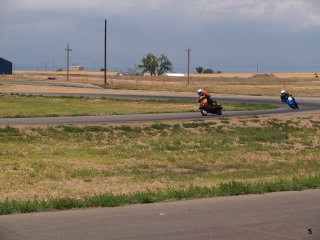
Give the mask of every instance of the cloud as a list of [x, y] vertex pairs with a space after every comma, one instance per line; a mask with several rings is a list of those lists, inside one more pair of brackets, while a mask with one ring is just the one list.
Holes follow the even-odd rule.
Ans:
[[90, 15], [94, 12], [94, 13], [103, 14], [120, 15], [134, 13], [135, 10], [144, 9], [148, 11], [158, 9], [165, 5], [168, 0], [157, 1], [135, 0], [119, 0], [115, 1], [111, 0], [68, 0], [69, 1], [61, 0], [50, 1], [36, 0], [12, 0], [10, 5], [15, 5], [15, 8], [20, 9], [27, 11], [43, 11], [73, 13], [71, 12], [80, 13], [86, 13]]
[[243, 0], [241, 1], [235, 0], [215, 1], [209, 0], [199, 0], [195, 2], [192, 1], [185, 5], [181, 3], [184, 12], [193, 19], [199, 19], [204, 23], [208, 22], [213, 23], [217, 22], [221, 23], [226, 22], [231, 22], [235, 23], [248, 22], [258, 24], [268, 24], [283, 28], [286, 30], [297, 31], [320, 26], [320, 2], [313, 0], [270, 0], [266, 1], [252, 0]]
[[196, 0], [126, 0], [67, 0], [69, 1], [61, 0], [50, 1], [38, 0], [10, 0], [10, 6], [14, 11], [29, 12], [35, 13], [44, 12], [77, 16], [94, 16], [102, 18], [109, 17], [119, 17], [132, 19], [135, 21], [141, 19], [147, 23], [154, 23], [169, 20], [171, 26], [179, 26], [188, 24], [189, 26], [220, 24], [226, 22], [232, 22], [237, 23], [246, 22], [268, 24], [283, 28], [287, 30], [296, 31], [318, 27], [320, 26], [320, 17], [319, 13], [320, 7], [320, 2], [317, 0], [270, 0], [266, 1], [256, 0]]

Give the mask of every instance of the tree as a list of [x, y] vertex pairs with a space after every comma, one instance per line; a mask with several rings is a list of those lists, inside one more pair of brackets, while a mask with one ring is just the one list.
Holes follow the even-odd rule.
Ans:
[[211, 74], [215, 72], [210, 68], [206, 68], [208, 69], [204, 69], [203, 72], [205, 74]]
[[203, 67], [199, 66], [200, 67], [196, 67], [196, 72], [199, 74], [203, 73], [203, 69], [204, 71]]
[[154, 55], [152, 53], [148, 53], [145, 57], [142, 58], [141, 63], [143, 64], [138, 65], [138, 69], [139, 68], [143, 69], [142, 73], [149, 72], [150, 72], [151, 76], [154, 75], [160, 75], [164, 74], [164, 73], [172, 70], [172, 64], [168, 58], [168, 57], [163, 54], [158, 58]]
[[172, 70], [172, 64], [168, 58], [163, 53], [158, 59], [158, 65], [157, 72], [158, 76], [163, 74], [167, 72]]
[[142, 58], [141, 63], [143, 64], [138, 65], [138, 68], [144, 69], [142, 71], [142, 73], [149, 72], [150, 72], [151, 76], [154, 75], [156, 75], [156, 71], [159, 66], [158, 62], [158, 58], [151, 53], [149, 53], [144, 57]]

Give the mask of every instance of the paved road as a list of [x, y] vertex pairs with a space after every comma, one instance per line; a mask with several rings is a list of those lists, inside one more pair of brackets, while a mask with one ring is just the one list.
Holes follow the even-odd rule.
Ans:
[[198, 240], [219, 239], [237, 240], [241, 239], [248, 240], [299, 240], [320, 240], [320, 190], [308, 190], [300, 192], [287, 192], [244, 196], [211, 198], [205, 199], [129, 206], [113, 208], [100, 208], [49, 213], [24, 214], [4, 216], [0, 216], [0, 240], [7, 240], [87, 240], [161, 240], [175, 240], [179, 239], [188, 240], [194, 239]]
[[61, 82], [48, 81], [28, 81], [10, 80], [0, 80], [0, 83], [9, 84], [13, 84], [28, 85], [32, 85], [51, 86], [59, 86], [72, 87], [89, 88], [93, 88], [100, 89], [100, 87], [96, 86], [96, 85], [80, 83]]
[[[205, 119], [225, 117], [236, 117], [258, 115], [285, 114], [291, 114], [305, 112], [310, 112], [319, 111], [320, 107], [320, 99], [316, 97], [300, 97], [299, 99], [301, 110], [293, 112], [287, 105], [280, 102], [279, 97], [253, 96], [235, 96], [218, 96], [214, 98], [220, 102], [236, 102], [259, 103], [257, 104], [265, 103], [279, 106], [279, 109], [252, 111], [237, 111], [223, 112], [223, 116], [209, 115], [206, 117], [201, 116], [200, 112], [186, 113], [175, 113], [153, 114], [120, 115], [94, 116], [66, 117], [29, 118], [4, 118], [0, 119], [0, 125], [31, 125], [70, 124], [98, 123], [133, 122], [153, 121], [176, 120]], [[131, 99], [153, 99], [168, 100], [172, 99], [177, 100], [196, 100], [196, 97], [149, 95], [132, 95], [110, 94], [100, 94], [78, 93], [23, 93], [25, 94], [29, 94], [53, 96], [82, 96], [95, 98], [99, 98], [103, 97], [108, 98]]]

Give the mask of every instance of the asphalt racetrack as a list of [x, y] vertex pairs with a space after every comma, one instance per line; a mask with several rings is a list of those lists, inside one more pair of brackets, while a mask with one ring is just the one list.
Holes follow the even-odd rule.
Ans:
[[4, 216], [0, 216], [0, 240], [113, 240], [249, 240], [320, 240], [320, 190], [306, 190], [308, 191], [272, 193], [260, 195], [254, 195], [227, 197], [221, 197], [183, 201], [136, 205], [112, 208], [100, 208], [66, 211], [49, 213], [20, 214]]
[[[245, 111], [233, 111], [225, 112], [220, 116], [210, 114], [204, 118], [199, 112], [177, 113], [147, 114], [121, 115], [89, 116], [61, 117], [20, 118], [0, 118], [0, 125], [40, 125], [63, 124], [87, 124], [110, 123], [140, 122], [155, 121], [178, 120], [184, 120], [205, 119], [227, 117], [260, 116], [265, 115], [288, 114], [316, 112], [320, 110], [320, 98], [316, 97], [298, 97], [297, 99], [299, 103], [300, 109], [294, 111], [289, 108], [289, 106], [281, 102], [279, 97], [271, 96], [240, 96], [236, 95], [230, 96], [220, 96], [222, 95], [213, 97], [219, 102], [224, 102], [243, 103], [270, 104], [278, 106], [280, 108], [269, 110]], [[128, 95], [114, 94], [64, 93], [37, 93], [34, 95], [53, 96], [71, 96], [99, 98], [129, 99], [147, 99], [170, 100], [194, 100], [196, 105], [197, 97], [179, 96], [144, 95]], [[33, 93], [22, 93], [25, 94], [35, 94]]]

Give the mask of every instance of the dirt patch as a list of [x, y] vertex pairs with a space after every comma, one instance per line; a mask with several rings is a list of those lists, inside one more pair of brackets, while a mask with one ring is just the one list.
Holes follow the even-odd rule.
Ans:
[[249, 78], [256, 79], [262, 79], [264, 80], [269, 79], [279, 79], [278, 77], [273, 74], [261, 73], [263, 74], [256, 74]]

